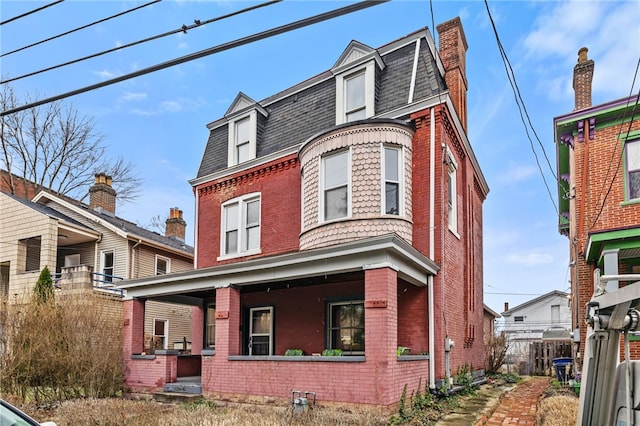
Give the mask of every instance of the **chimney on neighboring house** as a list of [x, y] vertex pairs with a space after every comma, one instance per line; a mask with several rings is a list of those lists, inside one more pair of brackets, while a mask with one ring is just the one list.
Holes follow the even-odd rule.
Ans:
[[89, 193], [90, 197], [89, 206], [91, 209], [115, 215], [116, 201], [116, 192], [112, 187], [112, 177], [102, 173], [96, 173], [95, 178], [94, 185], [89, 188]]
[[504, 312], [508, 311], [509, 309], [509, 304], [508, 302], [504, 302]]
[[582, 47], [578, 52], [578, 63], [574, 66], [573, 83], [573, 87], [575, 95], [575, 107], [574, 111], [581, 110], [592, 106], [592, 82], [594, 70], [594, 61], [588, 59], [587, 54], [588, 50], [586, 47]]
[[165, 236], [169, 237], [173, 237], [179, 240], [184, 242], [185, 238], [186, 224], [185, 220], [183, 218], [183, 211], [176, 207], [170, 208], [170, 216], [166, 221]]
[[468, 85], [466, 75], [466, 53], [468, 46], [461, 22], [459, 16], [436, 26], [439, 37], [439, 56], [444, 66], [446, 83], [454, 106], [465, 132], [467, 132], [467, 89]]

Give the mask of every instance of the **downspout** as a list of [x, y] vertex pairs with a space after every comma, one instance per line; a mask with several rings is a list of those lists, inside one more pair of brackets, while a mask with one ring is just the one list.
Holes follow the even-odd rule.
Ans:
[[[435, 117], [434, 108], [432, 106], [430, 120], [430, 185], [429, 209], [430, 213], [429, 226], [429, 259], [434, 260], [435, 229], [435, 220], [434, 216], [435, 202], [435, 184], [434, 182], [435, 176]], [[435, 319], [434, 308], [434, 286], [433, 275], [428, 275], [427, 280], [428, 291], [429, 339], [429, 386], [431, 390], [436, 390], [435, 379], [435, 336], [434, 323]]]
[[131, 250], [132, 256], [132, 260], [131, 265], [132, 271], [135, 271], [137, 276], [129, 278], [138, 278], [137, 269], [135, 268], [136, 264], [136, 262], [135, 249], [141, 244], [141, 240], [140, 238], [136, 244], [135, 243]]

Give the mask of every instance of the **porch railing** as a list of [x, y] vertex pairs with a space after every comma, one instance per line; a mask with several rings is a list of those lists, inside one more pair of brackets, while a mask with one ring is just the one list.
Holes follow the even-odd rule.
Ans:
[[[114, 287], [125, 278], [122, 277], [95, 272], [87, 272], [86, 284], [91, 284], [93, 289], [100, 291], [115, 293], [121, 296], [124, 296], [124, 290]], [[55, 290], [56, 289], [63, 289], [64, 285], [64, 273], [53, 273], [51, 274]]]

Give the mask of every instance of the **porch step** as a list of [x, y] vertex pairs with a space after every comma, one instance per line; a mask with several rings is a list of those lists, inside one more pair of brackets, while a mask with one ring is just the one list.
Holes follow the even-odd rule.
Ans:
[[158, 402], [179, 404], [191, 402], [196, 401], [201, 398], [201, 394], [188, 393], [174, 392], [170, 392], [162, 391], [160, 392], [155, 392], [153, 395], [153, 399]]
[[164, 386], [163, 391], [167, 393], [179, 393], [200, 395], [202, 393], [202, 389], [201, 385], [197, 383], [181, 382], [177, 382], [173, 383], [166, 383]]

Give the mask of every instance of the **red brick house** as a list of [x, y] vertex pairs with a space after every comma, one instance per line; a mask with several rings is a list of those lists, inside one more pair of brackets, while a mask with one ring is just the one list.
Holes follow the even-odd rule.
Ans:
[[[196, 198], [196, 271], [123, 282], [127, 295], [124, 320], [126, 383], [131, 390], [154, 390], [187, 374], [199, 375], [201, 391], [207, 397], [257, 401], [289, 398], [294, 390], [315, 392], [318, 400], [389, 406], [397, 402], [405, 385], [412, 391], [421, 383], [436, 389], [465, 366], [479, 370], [483, 367], [482, 205], [489, 190], [467, 137], [465, 54], [468, 45], [458, 17], [438, 26], [441, 44], [439, 53], [427, 27], [376, 49], [353, 40], [329, 70], [259, 102], [240, 92], [224, 116], [208, 124], [209, 136], [197, 176], [191, 182]], [[147, 300], [162, 300], [192, 305], [192, 355], [187, 359], [169, 351], [151, 356], [142, 354], [142, 328]], [[342, 356], [320, 356], [329, 352]]]
[[[557, 168], [559, 180], [559, 231], [568, 237], [570, 257], [572, 308], [572, 319], [575, 337], [580, 336], [575, 355], [579, 365], [583, 354], [586, 333], [585, 320], [585, 306], [592, 298], [594, 291], [594, 270], [598, 267], [603, 275], [640, 274], [640, 118], [637, 94], [632, 96], [593, 106], [591, 86], [595, 65], [593, 60], [588, 59], [586, 47], [578, 51], [578, 61], [574, 69], [573, 84], [575, 95], [575, 109], [571, 112], [554, 118], [554, 129], [557, 148]], [[614, 291], [631, 283], [610, 281], [606, 291]], [[631, 344], [632, 358], [640, 358], [640, 344]]]

